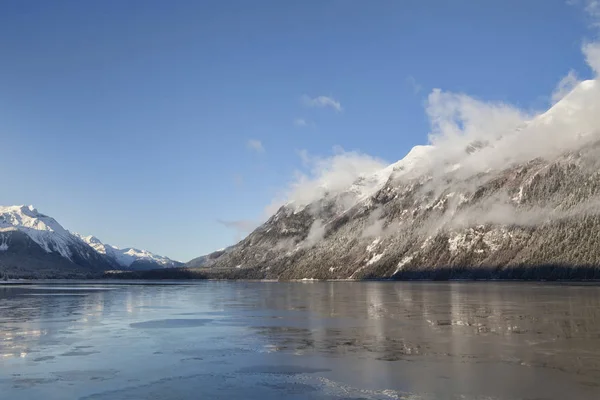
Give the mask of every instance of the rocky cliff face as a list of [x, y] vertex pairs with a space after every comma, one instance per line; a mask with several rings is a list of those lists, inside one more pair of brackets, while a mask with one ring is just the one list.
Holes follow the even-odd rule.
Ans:
[[[204, 264], [203, 269], [217, 276], [259, 278], [300, 279], [422, 278], [435, 279], [460, 278], [521, 278], [545, 279], [600, 278], [600, 136], [590, 116], [590, 96], [598, 90], [596, 82], [583, 83], [549, 111], [509, 132], [504, 132], [491, 140], [466, 142], [458, 151], [454, 148], [429, 147], [418, 150], [418, 162], [414, 162], [414, 154], [389, 167], [388, 172], [361, 178], [345, 191], [326, 195], [307, 205], [288, 203], [246, 238], [219, 257]], [[367, 192], [356, 189], [362, 182], [382, 181], [380, 185], [370, 185]]]

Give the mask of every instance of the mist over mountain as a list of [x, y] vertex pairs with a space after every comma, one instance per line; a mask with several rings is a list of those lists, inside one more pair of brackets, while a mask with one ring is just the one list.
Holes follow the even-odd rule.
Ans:
[[[427, 110], [432, 127], [428, 145], [415, 147], [400, 161], [387, 166], [366, 155], [342, 152], [327, 160], [319, 160], [320, 166], [312, 177], [302, 177], [292, 184], [274, 214], [247, 237], [217, 258], [203, 262], [201, 270], [220, 276], [287, 279], [434, 278], [530, 278], [543, 279], [600, 278], [600, 168], [600, 83], [595, 79], [578, 82], [570, 73], [558, 86], [553, 96], [554, 103], [546, 112], [530, 113], [502, 103], [486, 103], [465, 95], [434, 90], [428, 97]], [[594, 44], [583, 48], [589, 64], [595, 70], [599, 52]]]

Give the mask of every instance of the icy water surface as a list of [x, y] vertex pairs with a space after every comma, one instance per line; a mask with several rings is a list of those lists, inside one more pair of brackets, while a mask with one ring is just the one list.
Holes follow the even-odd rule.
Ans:
[[570, 285], [491, 283], [317, 283], [217, 282], [163, 284], [79, 282], [25, 285], [0, 285], [0, 399], [208, 399], [530, 399], [600, 399], [600, 286]]

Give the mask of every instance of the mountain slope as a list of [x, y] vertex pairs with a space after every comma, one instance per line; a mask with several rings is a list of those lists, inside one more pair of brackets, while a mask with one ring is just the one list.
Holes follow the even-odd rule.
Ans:
[[[285, 279], [298, 278], [336, 279], [385, 278], [432, 278], [436, 279], [473, 277], [492, 278], [600, 278], [600, 149], [599, 118], [595, 110], [600, 86], [594, 81], [585, 81], [547, 112], [494, 136], [453, 138], [454, 142], [414, 149], [402, 160], [370, 176], [362, 177], [351, 186], [336, 193], [330, 193], [307, 205], [288, 203], [266, 222], [220, 257], [204, 264], [203, 270], [218, 276]], [[376, 182], [363, 191], [355, 189], [365, 182]]]
[[0, 271], [14, 277], [24, 276], [39, 277], [54, 277], [93, 274], [111, 267], [110, 263], [103, 257], [98, 254], [85, 243], [63, 228], [57, 221], [50, 217], [40, 213], [33, 206], [10, 206], [0, 208]]
[[223, 248], [208, 254], [192, 259], [184, 265], [189, 268], [198, 268], [206, 265], [213, 262], [224, 254], [226, 254], [230, 249], [230, 247], [226, 248]]
[[119, 269], [144, 269], [174, 267], [182, 264], [148, 252], [129, 248], [123, 250], [103, 244], [93, 237], [84, 238], [65, 229], [54, 219], [37, 211], [33, 206], [0, 206], [0, 275], [15, 277], [47, 278], [64, 277], [78, 277], [99, 276], [104, 270]]

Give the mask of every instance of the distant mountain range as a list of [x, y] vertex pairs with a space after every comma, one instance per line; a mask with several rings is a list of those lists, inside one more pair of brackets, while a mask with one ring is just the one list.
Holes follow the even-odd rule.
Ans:
[[76, 277], [88, 275], [95, 275], [107, 270], [141, 270], [180, 267], [182, 263], [142, 250], [131, 248], [122, 249], [103, 243], [97, 238], [70, 232], [64, 228], [53, 218], [38, 212], [33, 206], [0, 206], [0, 274], [10, 277]]

